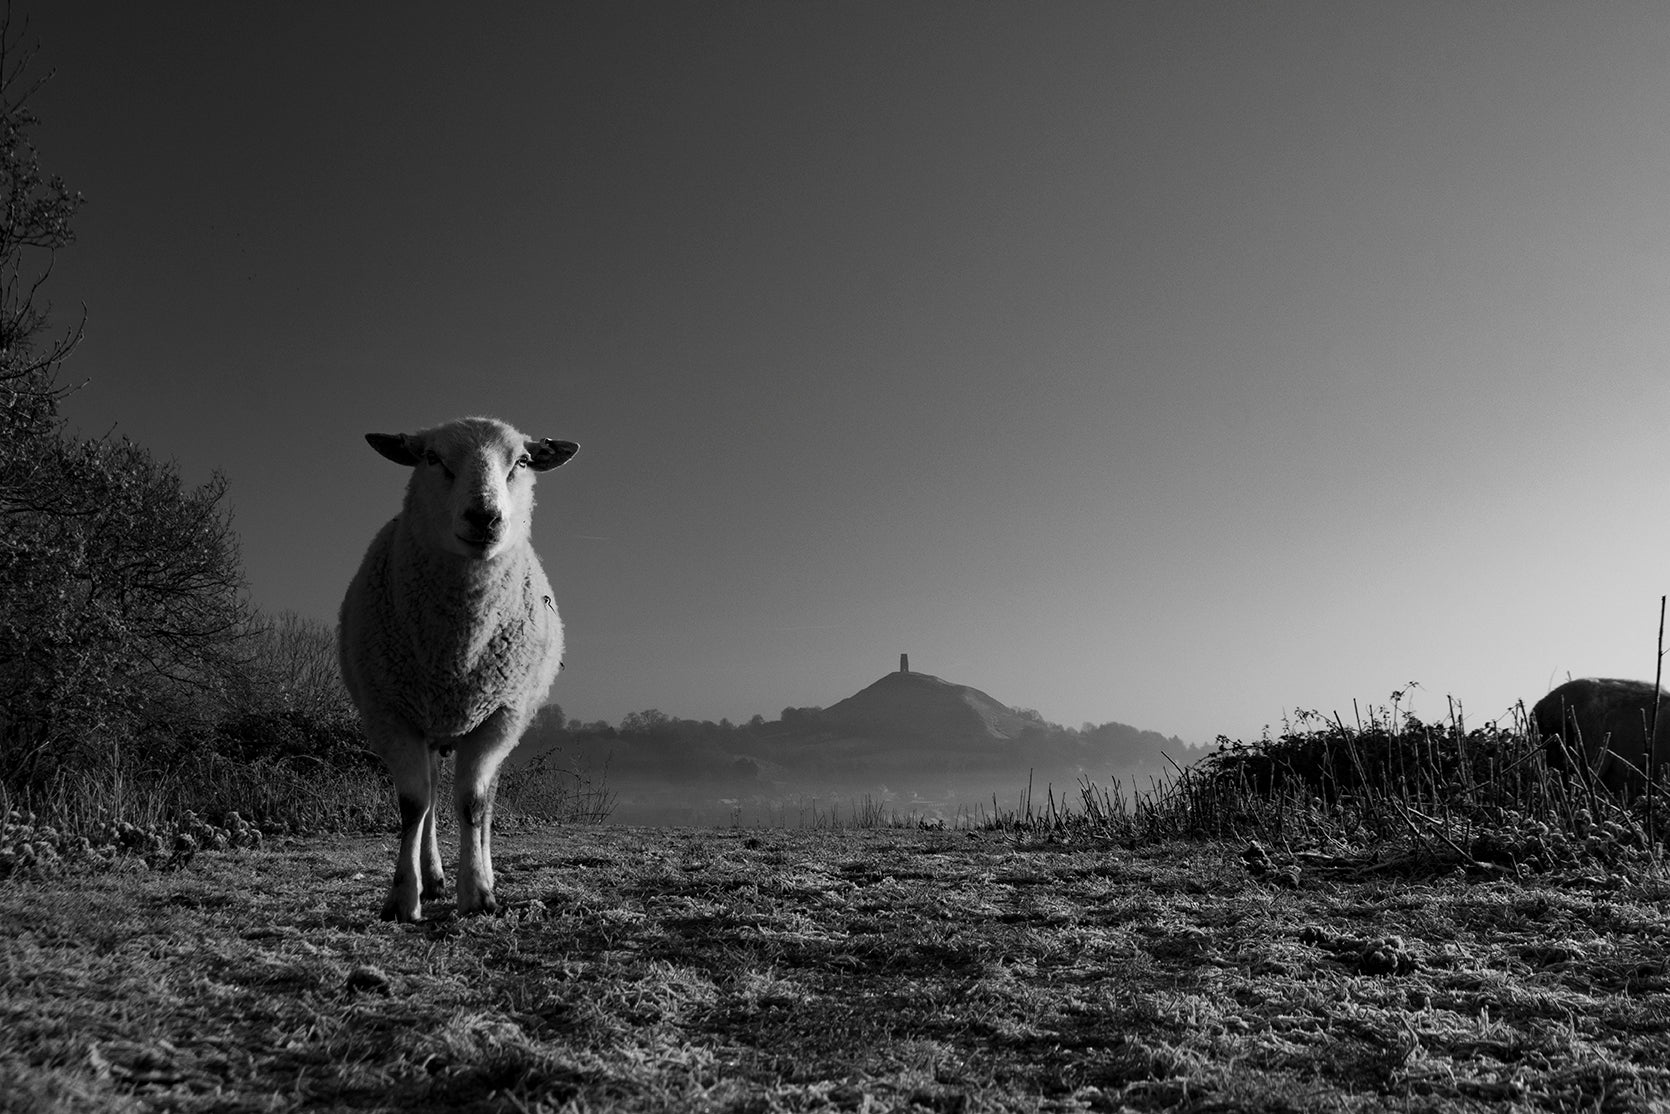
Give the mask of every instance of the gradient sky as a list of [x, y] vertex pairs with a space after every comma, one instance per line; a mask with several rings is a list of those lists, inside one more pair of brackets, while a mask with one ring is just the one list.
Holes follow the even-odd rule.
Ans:
[[87, 308], [87, 337], [65, 374], [88, 383], [66, 408], [74, 429], [125, 432], [196, 479], [224, 470], [255, 603], [330, 619], [370, 536], [397, 508], [405, 476], [361, 440], [477, 412], [584, 446], [571, 464], [542, 478], [535, 534], [569, 629], [568, 666], [552, 695], [573, 717], [615, 719], [636, 708], [715, 720], [837, 702], [911, 656], [912, 665], [1069, 724], [1117, 720], [1193, 740], [1254, 736], [1297, 706], [1344, 713], [1417, 680], [1416, 713], [1440, 719], [1452, 694], [1479, 723], [1573, 675], [1652, 676], [1659, 596], [1670, 589], [1670, 358], [1670, 9], [1658, 4], [1424, 3], [931, 3], [385, 5], [21, 2], [55, 77], [37, 101], [43, 162], [89, 199], [49, 289], [64, 320]]

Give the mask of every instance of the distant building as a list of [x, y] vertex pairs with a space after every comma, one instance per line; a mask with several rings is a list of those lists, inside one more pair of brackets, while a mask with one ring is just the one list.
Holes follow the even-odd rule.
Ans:
[[901, 653], [900, 658], [899, 672], [904, 673], [909, 673], [908, 653]]

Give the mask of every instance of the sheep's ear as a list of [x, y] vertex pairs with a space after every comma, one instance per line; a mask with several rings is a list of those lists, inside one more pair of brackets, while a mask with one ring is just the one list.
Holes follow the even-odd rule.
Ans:
[[416, 466], [421, 458], [404, 434], [388, 434], [370, 433], [365, 435], [367, 442], [382, 456], [396, 463], [406, 466]]
[[545, 471], [558, 467], [572, 457], [579, 449], [578, 443], [547, 438], [537, 442], [529, 441], [527, 446], [531, 459], [530, 466], [536, 471]]

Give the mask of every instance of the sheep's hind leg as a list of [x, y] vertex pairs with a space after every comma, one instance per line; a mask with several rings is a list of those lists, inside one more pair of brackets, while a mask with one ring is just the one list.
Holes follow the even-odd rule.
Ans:
[[455, 804], [459, 823], [460, 857], [457, 888], [459, 913], [491, 913], [497, 910], [490, 848], [493, 801], [500, 764], [516, 743], [518, 724], [508, 711], [501, 709], [473, 732], [459, 741], [455, 774]]
[[381, 914], [383, 919], [411, 923], [422, 919], [420, 879], [425, 841], [433, 846], [434, 834], [432, 761], [421, 737], [391, 731], [378, 747], [393, 776], [401, 818], [401, 838], [392, 884]]

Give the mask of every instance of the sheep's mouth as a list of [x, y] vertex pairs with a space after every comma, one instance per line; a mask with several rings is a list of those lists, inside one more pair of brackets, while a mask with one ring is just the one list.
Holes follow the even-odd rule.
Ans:
[[484, 555], [495, 543], [497, 539], [491, 536], [483, 537], [476, 537], [463, 534], [455, 534], [455, 538], [467, 549], [471, 551], [476, 555]]

